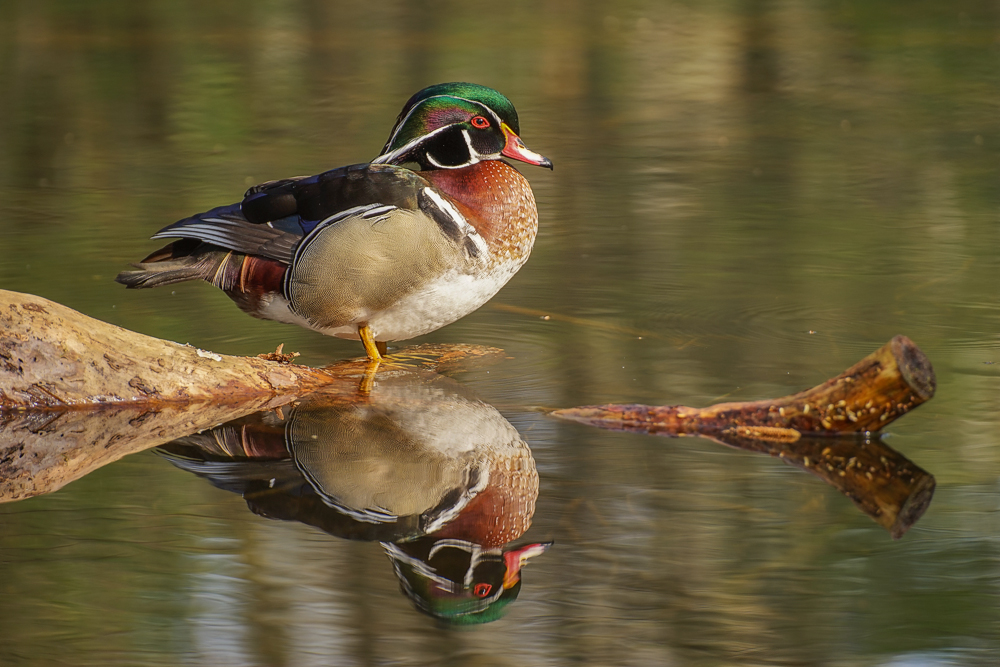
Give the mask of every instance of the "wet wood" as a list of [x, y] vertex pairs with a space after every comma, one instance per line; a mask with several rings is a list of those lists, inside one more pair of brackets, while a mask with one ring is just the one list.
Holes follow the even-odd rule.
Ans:
[[715, 434], [734, 428], [776, 428], [794, 430], [799, 434], [834, 435], [877, 431], [931, 398], [935, 393], [936, 382], [931, 363], [920, 349], [907, 337], [900, 335], [839, 375], [811, 389], [781, 398], [756, 401], [723, 403], [704, 408], [681, 406], [651, 406], [636, 404], [613, 404], [577, 407], [553, 411], [555, 416], [606, 428], [666, 435]]
[[[63, 486], [121, 458], [261, 411], [281, 411], [283, 406], [298, 400], [296, 395], [283, 394], [212, 402], [167, 403], [158, 405], [112, 405], [55, 409], [0, 411], [0, 502], [19, 500], [55, 491]], [[365, 364], [347, 361], [327, 368], [327, 381], [320, 389], [305, 394], [307, 400], [333, 406], [354, 404], [371, 400], [359, 379], [358, 367]], [[456, 350], [443, 346], [425, 346], [395, 368], [380, 368], [379, 377], [386, 381], [397, 381], [400, 376], [420, 381], [422, 369], [434, 360], [443, 360], [443, 366], [454, 361]], [[435, 373], [428, 372], [430, 378], [442, 378]]]
[[784, 429], [771, 429], [785, 433], [767, 432], [744, 428], [733, 428], [709, 438], [731, 447], [767, 454], [816, 476], [851, 499], [859, 509], [888, 531], [893, 539], [901, 538], [924, 513], [932, 500], [936, 484], [933, 476], [884, 443], [877, 437], [851, 437], [795, 436]]
[[[180, 403], [107, 405], [0, 411], [0, 502], [15, 501], [55, 491], [69, 483], [121, 458], [260, 411], [276, 410], [279, 419], [283, 406], [298, 400], [298, 395], [283, 393], [250, 398]], [[455, 370], [458, 363], [467, 363], [473, 359], [494, 358], [490, 348], [434, 345], [409, 348], [395, 364], [383, 364], [377, 374], [381, 382], [398, 381], [399, 376], [413, 378], [413, 382], [424, 381], [421, 372], [433, 379], [441, 376], [423, 369], [434, 366], [442, 370]], [[304, 393], [306, 400], [321, 401], [325, 405], [347, 405], [369, 401], [371, 394], [366, 388], [364, 369], [366, 361], [346, 361], [326, 369], [326, 383], [316, 391]]]
[[[377, 380], [366, 358], [345, 361], [320, 369], [286, 363], [293, 357], [279, 349], [260, 358], [223, 355], [139, 334], [97, 320], [40, 297], [0, 290], [0, 502], [18, 500], [52, 491], [122, 457], [260, 410], [273, 409], [321, 388], [328, 396], [340, 394], [347, 400], [362, 400]], [[412, 368], [451, 372], [501, 359], [502, 350], [470, 345], [425, 345], [403, 348], [378, 366], [378, 377]]]
[[[291, 356], [278, 351], [258, 357], [229, 356], [140, 334], [90, 318], [69, 308], [37, 296], [0, 290], [0, 410], [25, 409], [78, 409], [99, 406], [151, 406], [297, 396], [352, 373], [361, 376], [371, 367], [362, 359], [336, 366], [336, 372], [287, 363]], [[500, 350], [475, 346], [420, 346], [405, 349], [391, 356], [382, 369], [401, 363], [421, 365], [439, 370], [500, 355]]]
[[[921, 350], [906, 336], [898, 336], [836, 377], [808, 390], [781, 398], [758, 401], [725, 403], [703, 408], [617, 404], [578, 407], [553, 411], [552, 415], [604, 428], [670, 436], [698, 435], [733, 447], [769, 454], [814, 474], [852, 499], [857, 506], [899, 539], [924, 512], [933, 497], [935, 478], [877, 439], [863, 436], [878, 431], [935, 395], [936, 379], [930, 362]], [[834, 438], [829, 436], [854, 436], [849, 438]]]
[[157, 407], [129, 406], [106, 406], [88, 409], [0, 411], [0, 502], [15, 501], [55, 491], [67, 484], [127, 455], [138, 452], [268, 407], [273, 399], [260, 398], [239, 403], [166, 404]]
[[255, 358], [228, 356], [139, 334], [92, 318], [40, 297], [0, 290], [0, 409], [23, 408], [64, 408], [117, 404], [151, 405], [251, 398], [297, 392], [319, 386], [326, 380], [323, 371]]

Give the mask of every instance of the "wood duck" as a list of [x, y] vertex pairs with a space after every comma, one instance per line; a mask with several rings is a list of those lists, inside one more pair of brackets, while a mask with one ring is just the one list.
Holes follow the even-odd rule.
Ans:
[[[271, 181], [249, 188], [241, 202], [213, 209], [166, 226], [153, 239], [178, 238], [115, 278], [129, 288], [148, 288], [201, 278], [222, 289], [241, 309], [256, 317], [301, 325], [328, 335], [361, 340], [370, 359], [380, 360], [387, 342], [413, 338], [449, 324], [483, 305], [513, 276], [528, 258], [537, 230], [537, 211], [530, 184], [502, 158], [553, 168], [549, 159], [528, 149], [521, 140], [517, 111], [508, 99], [493, 89], [471, 83], [445, 83], [426, 88], [412, 96], [403, 108], [380, 155], [369, 163], [343, 167], [312, 176]], [[420, 171], [408, 169], [403, 164], [416, 164]]]
[[550, 543], [512, 544], [530, 527], [538, 491], [538, 476], [530, 449], [512, 425], [494, 408], [470, 395], [456, 382], [435, 374], [390, 371], [370, 394], [355, 396], [317, 392], [279, 415], [266, 411], [165, 445], [161, 450], [175, 465], [205, 478], [218, 487], [241, 494], [253, 512], [274, 519], [299, 521], [341, 538], [382, 542], [403, 592], [418, 610], [450, 624], [482, 623], [498, 618], [519, 594], [524, 563], [547, 549]]

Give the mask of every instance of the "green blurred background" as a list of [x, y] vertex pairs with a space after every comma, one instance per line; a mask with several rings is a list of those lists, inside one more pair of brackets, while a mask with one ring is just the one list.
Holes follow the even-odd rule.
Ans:
[[[0, 664], [253, 664], [920, 665], [992, 665], [1000, 651], [1000, 526], [997, 521], [1000, 433], [1000, 8], [995, 1], [508, 2], [132, 1], [8, 0], [0, 4], [0, 288], [36, 293], [129, 329], [230, 354], [262, 353], [282, 341], [311, 365], [357, 355], [360, 346], [284, 325], [250, 319], [206, 284], [128, 293], [111, 278], [155, 247], [149, 235], [185, 215], [237, 200], [251, 183], [369, 160], [380, 150], [403, 101], [426, 84], [463, 79], [495, 87], [515, 102], [526, 145], [554, 160], [555, 171], [522, 168], [534, 188], [542, 221], [534, 254], [521, 273], [485, 308], [421, 340], [503, 346], [511, 360], [460, 379], [503, 412], [534, 449], [542, 489], [530, 538], [557, 543], [527, 568], [522, 596], [504, 620], [467, 632], [444, 631], [410, 609], [376, 544], [342, 542], [304, 526], [271, 522], [248, 513], [243, 503], [146, 452], [109, 466], [51, 496], [0, 506]], [[890, 428], [889, 444], [938, 477], [936, 500], [916, 528], [896, 543], [834, 490], [781, 463], [694, 439], [672, 440], [593, 431], [548, 420], [532, 409], [614, 401], [697, 404], [785, 395], [835, 374], [901, 332], [923, 347], [938, 372], [938, 396]]]

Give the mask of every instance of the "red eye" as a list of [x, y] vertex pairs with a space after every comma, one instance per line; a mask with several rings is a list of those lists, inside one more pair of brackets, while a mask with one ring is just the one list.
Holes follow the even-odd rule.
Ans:
[[487, 596], [490, 592], [492, 588], [491, 584], [483, 583], [479, 583], [473, 588], [474, 595], [481, 598]]
[[482, 129], [490, 126], [490, 124], [488, 120], [481, 116], [477, 116], [471, 119], [471, 123], [475, 128]]

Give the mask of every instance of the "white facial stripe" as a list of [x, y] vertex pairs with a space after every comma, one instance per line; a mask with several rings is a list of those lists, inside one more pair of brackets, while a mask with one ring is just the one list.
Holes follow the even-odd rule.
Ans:
[[438, 168], [443, 169], [448, 168], [440, 163], [429, 153], [425, 153], [427, 160], [434, 166]]
[[494, 119], [499, 127], [500, 119], [496, 113], [491, 108], [480, 102], [466, 98], [459, 97], [455, 95], [437, 95], [426, 98], [419, 103], [414, 105], [407, 113], [405, 117], [399, 121], [393, 133], [386, 144], [391, 145], [397, 134], [410, 118], [414, 111], [423, 104], [427, 100], [445, 97], [449, 97], [455, 99], [459, 99], [484, 108]]
[[455, 165], [444, 165], [437, 161], [429, 151], [425, 152], [425, 155], [428, 161], [435, 167], [441, 169], [455, 169], [470, 166], [481, 161], [479, 156], [470, 148], [470, 159], [463, 163]]
[[[498, 130], [502, 122], [497, 113], [483, 103], [454, 95], [435, 95], [427, 98], [414, 106], [397, 125], [386, 145], [391, 145], [402, 128], [408, 121], [415, 110], [428, 100], [444, 97], [462, 100], [479, 107], [485, 110], [489, 116], [493, 118]], [[376, 158], [371, 162], [378, 164], [387, 163], [406, 153], [425, 139], [457, 123], [453, 123], [437, 129], [425, 135], [420, 136], [398, 149], [382, 156]], [[470, 145], [470, 156], [475, 154]], [[434, 164], [440, 168], [445, 168], [438, 164]], [[475, 164], [474, 161], [467, 164]]]
[[494, 120], [498, 129], [502, 121], [499, 117], [491, 108], [484, 104], [475, 100], [468, 99], [455, 96], [450, 96], [456, 99], [460, 99], [483, 108]]
[[428, 554], [428, 561], [432, 558], [441, 550], [445, 548], [454, 548], [472, 554], [479, 554], [483, 548], [479, 545], [468, 541], [452, 538], [445, 538], [435, 542]]
[[[456, 97], [451, 95], [438, 95], [429, 97], [417, 104], [416, 104], [408, 111], [406, 116], [397, 124], [395, 129], [388, 141], [386, 145], [391, 145], [399, 132], [405, 125], [417, 108], [419, 108], [425, 101], [443, 97]], [[431, 136], [433, 133], [449, 127], [450, 126], [444, 126], [435, 131], [423, 136]], [[405, 148], [411, 144], [418, 142], [420, 138], [403, 147]], [[456, 98], [460, 100], [465, 98]]]
[[[417, 572], [423, 576], [434, 581], [451, 591], [454, 587], [451, 581], [439, 575], [428, 565], [422, 561], [407, 554], [394, 543], [384, 542], [382, 544], [383, 548], [397, 560], [408, 564]], [[394, 566], [397, 565], [394, 561]]]
[[470, 134], [466, 129], [462, 129], [462, 134], [467, 146], [469, 152], [470, 160], [474, 159], [478, 160], [481, 156], [475, 149], [472, 144]]
[[451, 127], [451, 124], [437, 129], [427, 134], [420, 136], [394, 151], [377, 157], [370, 162], [373, 164], [384, 164], [389, 163], [404, 154], [408, 152], [425, 140]]

